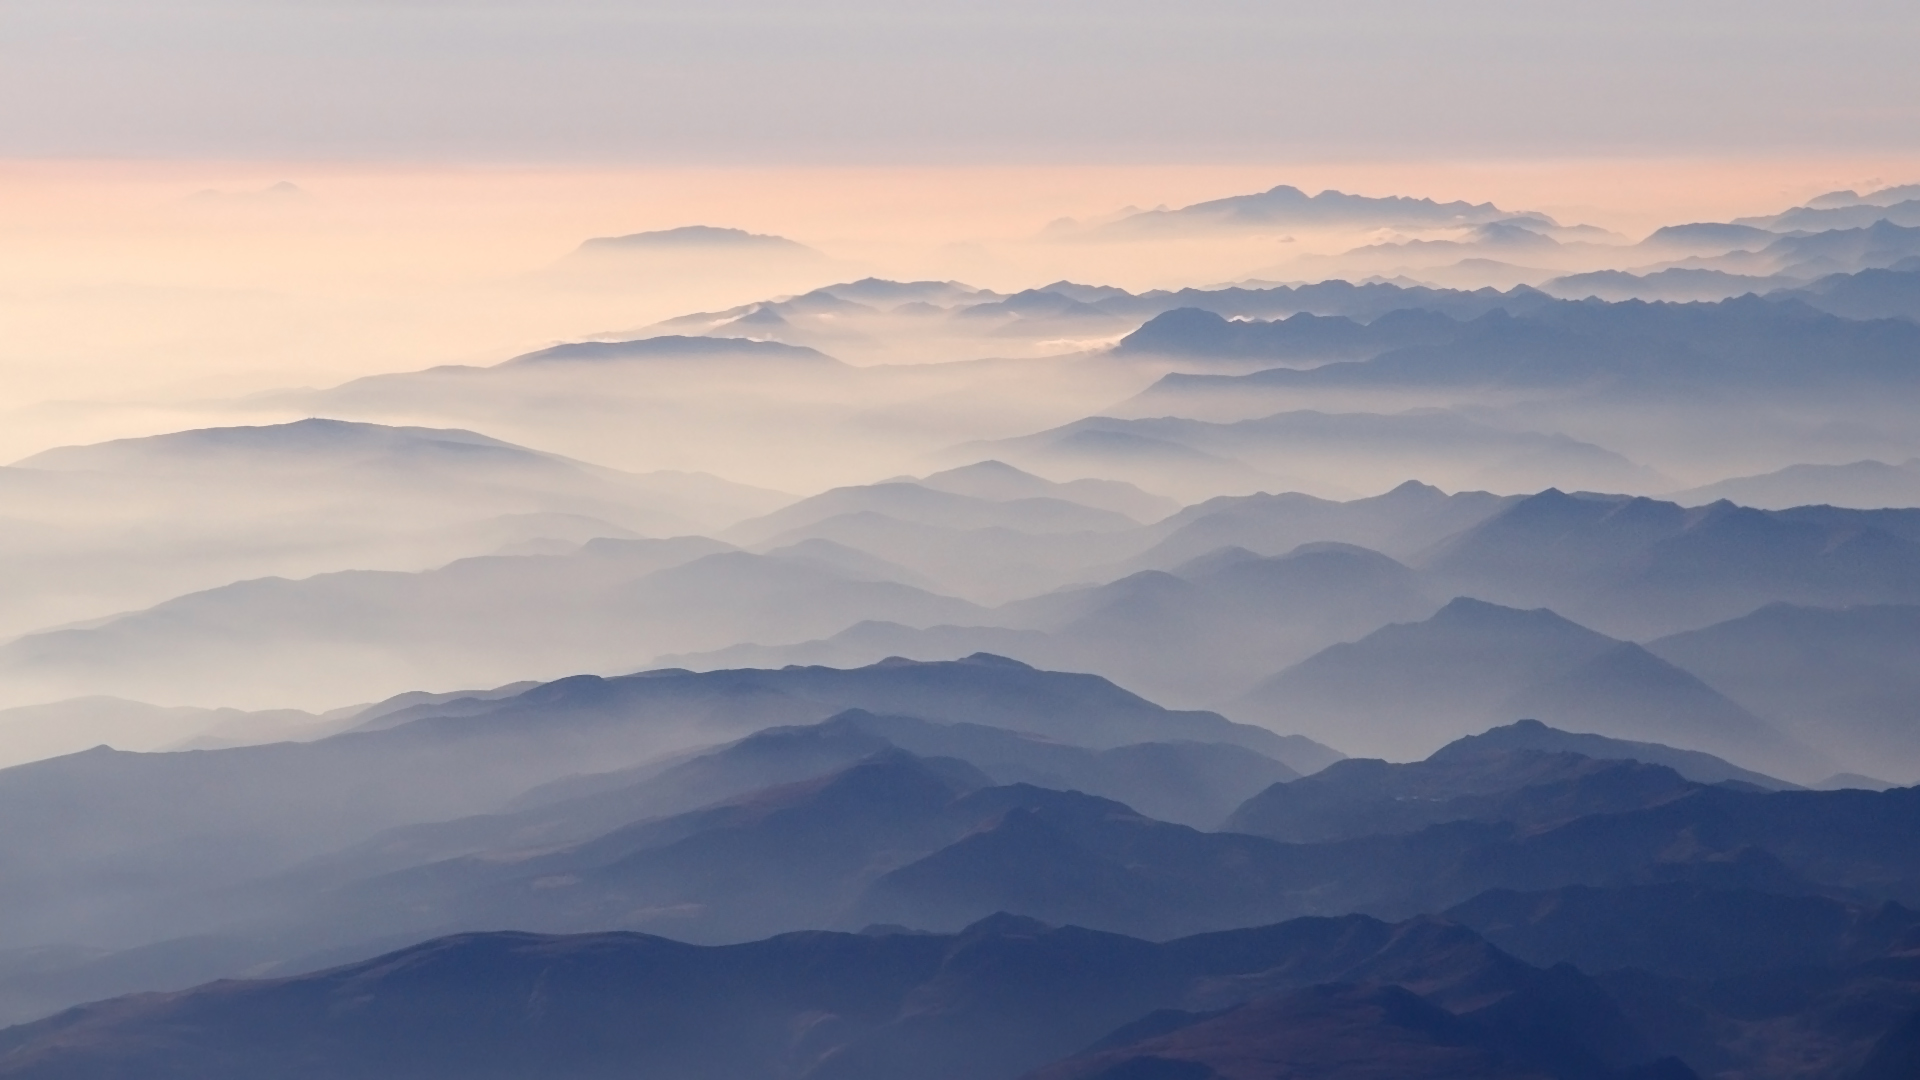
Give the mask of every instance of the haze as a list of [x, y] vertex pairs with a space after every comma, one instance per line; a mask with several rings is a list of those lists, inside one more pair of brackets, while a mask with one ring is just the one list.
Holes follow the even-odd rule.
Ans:
[[1920, 17], [1896, 3], [968, 4], [17, 1], [0, 20], [0, 1080], [526, 1080], [1350, 1080], [1910, 1080], [1920, 1072], [1920, 96]]

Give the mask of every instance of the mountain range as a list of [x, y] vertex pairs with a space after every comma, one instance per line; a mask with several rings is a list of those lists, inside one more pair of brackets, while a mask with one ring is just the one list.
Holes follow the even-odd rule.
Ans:
[[[821, 778], [614, 831], [581, 845], [370, 880], [378, 895], [510, 896], [513, 880], [545, 882], [522, 896], [699, 886], [721, 910], [805, 906], [851, 896], [858, 912], [955, 927], [944, 935], [881, 925], [858, 935], [807, 932], [711, 949], [637, 935], [460, 935], [315, 974], [123, 998], [6, 1031], [0, 1068], [22, 1075], [228, 1075], [219, 1069], [276, 1070], [295, 1053], [312, 1075], [414, 1075], [381, 1069], [538, 1070], [585, 1076], [657, 1064], [695, 1075], [890, 1076], [906, 1059], [976, 1075], [1230, 1075], [1246, 1061], [1321, 1063], [1315, 1068], [1468, 1069], [1467, 1075], [1568, 1076], [1780, 1075], [1813, 1056], [1836, 1075], [1902, 1058], [1903, 1020], [1920, 1007], [1920, 916], [1896, 903], [1843, 898], [1914, 889], [1914, 793], [1774, 791], [1737, 777], [1701, 782], [1624, 755], [1663, 751], [1522, 725], [1460, 742], [1418, 765], [1349, 762], [1268, 788], [1235, 813], [1248, 826], [1319, 839], [1287, 842], [1168, 826], [1091, 796], [990, 784], [969, 765], [885, 751]], [[1179, 922], [1248, 904], [1274, 911], [1291, 905], [1446, 910], [1445, 919], [1336, 915], [1180, 937]], [[830, 863], [947, 837], [939, 852], [881, 874], [861, 897]], [[795, 748], [799, 729], [753, 737], [705, 761], [761, 768]], [[1046, 915], [1075, 911], [1109, 927], [1157, 917], [1161, 944], [1094, 930], [1048, 928]], [[854, 714], [815, 730], [835, 738], [901, 722]], [[498, 1044], [473, 1057], [471, 1016], [509, 1017], [484, 1028]], [[1605, 757], [1535, 748], [1572, 739]], [[965, 913], [995, 903], [1025, 916]], [[665, 1026], [635, 1035], [635, 1015]], [[1729, 771], [1696, 754], [1689, 768]], [[424, 1023], [424, 1000], [447, 1030]]]
[[1, 545], [21, 577], [0, 608], [0, 629], [10, 634], [110, 615], [243, 578], [359, 569], [420, 570], [459, 558], [527, 546], [575, 545], [597, 537], [669, 536], [716, 530], [790, 501], [789, 497], [699, 474], [671, 472], [635, 474], [608, 469], [466, 431], [312, 419], [257, 427], [212, 428], [44, 451], [0, 470], [0, 512], [13, 524]]

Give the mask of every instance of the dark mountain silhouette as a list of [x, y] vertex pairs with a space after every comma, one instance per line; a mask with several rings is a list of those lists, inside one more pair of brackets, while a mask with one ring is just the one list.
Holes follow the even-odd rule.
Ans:
[[1388, 626], [1353, 643], [1333, 646], [1264, 682], [1231, 707], [1234, 712], [1368, 754], [1406, 758], [1509, 717], [1532, 717], [1573, 730], [1702, 750], [1778, 775], [1826, 774], [1821, 758], [1686, 673], [1634, 644], [1609, 638], [1544, 609], [1524, 611], [1459, 597], [1426, 622]]
[[[892, 923], [956, 928], [997, 909], [1160, 938], [1310, 914], [1365, 911], [1391, 917], [1447, 908], [1492, 889], [1532, 891], [1676, 881], [1789, 895], [1850, 895], [1911, 901], [1920, 885], [1920, 792], [1780, 792], [1690, 784], [1663, 767], [1508, 750], [1505, 761], [1437, 762], [1393, 784], [1347, 788], [1383, 797], [1348, 807], [1389, 832], [1301, 845], [1235, 833], [1207, 833], [1147, 818], [1114, 801], [1020, 784], [996, 787], [968, 764], [885, 751], [822, 777], [745, 794], [693, 812], [621, 826], [576, 843], [497, 848], [356, 878], [354, 858], [322, 860], [271, 883], [196, 882], [194, 915], [253, 928], [277, 943], [241, 955], [285, 961], [290, 949], [364, 955], [372, 944], [448, 929], [504, 924], [540, 928], [657, 926], [703, 940], [735, 940], [774, 928]], [[1457, 796], [1424, 826], [1380, 814], [1407, 792], [1444, 793], [1448, 782], [1489, 794]], [[183, 953], [167, 970], [208, 970], [216, 942]], [[149, 889], [136, 900], [148, 926], [160, 895]], [[378, 842], [361, 850], [359, 867], [382, 855]], [[1366, 781], [1367, 767], [1348, 767], [1341, 775]]]
[[[1325, 986], [1260, 998], [1218, 1016], [1202, 1017], [1169, 1033], [1082, 1055], [1031, 1074], [1033, 1080], [1213, 1080], [1230, 1077], [1319, 1075], [1364, 1078], [1466, 1076], [1495, 1080], [1637, 1078], [1685, 1080], [1696, 1075], [1674, 1057], [1647, 1062], [1648, 1049], [1603, 994], [1570, 968], [1539, 975], [1532, 985], [1484, 1009], [1456, 1015], [1401, 987]], [[1605, 1032], [1599, 1039], [1568, 1038], [1573, 1029], [1591, 1036], [1593, 1027]]]
[[1591, 973], [1636, 969], [1663, 975], [1708, 979], [1731, 978], [1769, 969], [1849, 967], [1920, 950], [1920, 914], [1893, 902], [1866, 905], [1812, 895], [1783, 895], [1742, 888], [1719, 888], [1693, 883], [1660, 883], [1608, 889], [1576, 886], [1534, 893], [1494, 890], [1448, 910], [1445, 917], [1472, 928], [1504, 950], [1537, 965], [1570, 962]]
[[1405, 832], [1307, 844], [1282, 843], [1249, 835], [1196, 833], [1079, 797], [1029, 806], [877, 881], [859, 909], [875, 918], [921, 926], [960, 926], [983, 911], [1010, 910], [1165, 937], [1198, 925], [1234, 925], [1307, 914], [1361, 910], [1389, 917], [1443, 909], [1494, 888], [1534, 892], [1574, 885], [1607, 886], [1677, 881], [1786, 894], [1829, 894], [1914, 903], [1920, 870], [1911, 846], [1920, 824], [1918, 788], [1883, 792], [1762, 792], [1724, 785], [1690, 785], [1663, 767], [1614, 762], [1599, 768], [1569, 763], [1574, 782], [1516, 787], [1481, 802], [1481, 814]]
[[1046, 788], [1077, 791], [1121, 801], [1156, 819], [1212, 829], [1248, 796], [1274, 782], [1294, 778], [1300, 773], [1271, 757], [1233, 744], [1194, 742], [1143, 742], [1095, 750], [977, 724], [936, 724], [908, 717], [880, 716], [853, 709], [822, 724], [823, 729], [843, 724], [884, 739], [887, 743], [922, 756], [953, 758], [966, 761], [1000, 784], [1022, 783]]
[[[934, 1080], [1009, 1080], [1094, 1044], [1168, 1025], [1194, 1007], [1230, 1018], [1295, 1017], [1302, 1023], [1246, 1031], [1248, 1049], [1280, 1039], [1293, 1056], [1337, 1069], [1343, 1064], [1523, 1062], [1536, 1070], [1463, 1075], [1601, 1078], [1646, 1056], [1646, 1042], [1596, 986], [1568, 968], [1540, 972], [1489, 947], [1464, 929], [1426, 920], [1392, 926], [1365, 918], [1308, 920], [1158, 944], [998, 915], [955, 935], [806, 933], [724, 948], [701, 948], [631, 933], [548, 938], [529, 934], [474, 934], [437, 940], [361, 963], [289, 980], [217, 983], [188, 992], [107, 1001], [0, 1034], [0, 1075], [26, 1077], [193, 1076], [208, 1080], [260, 1075], [374, 1078], [455, 1074], [471, 1077], [663, 1075], [735, 1080], [877, 1080], [908, 1075]], [[1215, 1048], [1240, 1041], [1233, 1034], [1187, 1025]]]
[[1874, 1044], [1866, 1060], [1848, 1080], [1897, 1080], [1902, 1077], [1910, 1077], [1920, 1070], [1920, 1011], [1916, 1011], [1902, 1023]]
[[1462, 739], [1420, 762], [1392, 764], [1373, 759], [1347, 759], [1301, 780], [1277, 783], [1242, 804], [1226, 821], [1225, 829], [1296, 843], [1314, 843], [1380, 835], [1413, 833], [1432, 825], [1458, 821], [1505, 822], [1536, 830], [1592, 814], [1618, 812], [1659, 804], [1692, 792], [1699, 785], [1664, 767], [1535, 750], [1487, 750]]
[[1245, 798], [1273, 783], [1299, 774], [1274, 759], [1228, 743], [1148, 742], [1097, 750], [980, 724], [940, 724], [903, 716], [883, 716], [852, 708], [815, 725], [772, 727], [722, 748], [670, 765], [652, 763], [630, 769], [567, 777], [536, 787], [512, 800], [504, 812], [389, 830], [348, 851], [325, 856], [302, 871], [334, 879], [370, 875], [478, 852], [528, 850], [582, 841], [634, 822], [681, 813], [761, 789], [826, 776], [897, 748], [920, 756], [964, 760], [997, 784], [1024, 783], [1121, 799], [1158, 818], [1206, 828], [1215, 826]]
[[1835, 609], [1773, 604], [1731, 621], [1650, 642], [1648, 649], [1694, 672], [1719, 691], [1753, 709], [1804, 740], [1815, 740], [1843, 764], [1909, 781], [1920, 780], [1920, 738], [1916, 738], [1914, 719], [1920, 698], [1920, 607], [1909, 605], [1868, 605]]
[[552, 849], [500, 850], [432, 862], [353, 883], [309, 902], [303, 921], [326, 923], [359, 939], [495, 925], [568, 932], [596, 929], [646, 929], [700, 942], [736, 941], [802, 928], [842, 926], [864, 887], [887, 869], [938, 849], [1012, 806], [1066, 796], [1034, 789], [989, 788], [989, 778], [962, 762], [885, 751], [823, 776], [756, 791], [688, 813], [620, 826], [584, 841]]
[[[1287, 741], [1263, 729], [1231, 724], [1216, 714], [1169, 712], [1093, 676], [1052, 674], [998, 658], [978, 657], [968, 661], [924, 664], [897, 661], [848, 672], [822, 668], [708, 673], [665, 671], [614, 679], [583, 676], [546, 684], [507, 697], [426, 704], [379, 717], [373, 730], [313, 742], [174, 754], [130, 754], [101, 749], [0, 771], [0, 806], [11, 819], [42, 823], [0, 842], [0, 858], [15, 869], [2, 890], [10, 915], [0, 947], [82, 940], [122, 947], [217, 927], [240, 915], [213, 902], [213, 895], [401, 825], [502, 812], [523, 792], [570, 775], [636, 766], [693, 747], [733, 740], [771, 726], [815, 723], [849, 708], [1024, 731], [1097, 750], [1165, 740], [1226, 743], [1286, 754]], [[74, 905], [71, 891], [105, 879], [117, 884], [88, 905]]]
[[[843, 769], [556, 846], [554, 834], [493, 830], [494, 847], [369, 875], [381, 862], [474, 823], [406, 830], [286, 877], [283, 924], [300, 938], [334, 945], [500, 924], [559, 932], [598, 927], [669, 930], [682, 939], [725, 942], [781, 930], [881, 922], [950, 929], [997, 910], [1159, 938], [1312, 913], [1359, 909], [1402, 914], [1457, 902], [1491, 887], [1534, 888], [1671, 878], [1805, 893], [1827, 887], [1909, 890], [1914, 859], [1892, 853], [1914, 826], [1902, 792], [1881, 796], [1879, 835], [1866, 844], [1833, 836], [1837, 860], [1827, 858], [1821, 837], [1850, 828], [1845, 792], [1796, 810], [1773, 803], [1727, 806], [1701, 800], [1717, 792], [1662, 767], [1538, 752], [1458, 749], [1413, 766], [1344, 761], [1315, 776], [1271, 786], [1237, 811], [1229, 826], [1244, 833], [1208, 833], [1144, 817], [1118, 801], [1018, 784], [998, 787], [971, 765], [884, 749]], [[1082, 772], [1116, 786], [1156, 786], [1124, 773], [1130, 750], [1079, 762]], [[592, 795], [515, 816], [536, 823], [544, 812], [605, 805]], [[1720, 815], [1753, 819], [1731, 842]], [[1676, 832], [1707, 848], [1675, 858]], [[978, 749], [979, 732], [945, 738]]]
[[1532, 719], [1526, 719], [1458, 739], [1436, 753], [1435, 757], [1496, 751], [1525, 750], [1579, 754], [1593, 759], [1638, 761], [1670, 768], [1689, 780], [1705, 784], [1733, 782], [1771, 790], [1787, 790], [1796, 786], [1767, 775], [1740, 768], [1713, 755], [1649, 742], [1639, 742], [1559, 730]]

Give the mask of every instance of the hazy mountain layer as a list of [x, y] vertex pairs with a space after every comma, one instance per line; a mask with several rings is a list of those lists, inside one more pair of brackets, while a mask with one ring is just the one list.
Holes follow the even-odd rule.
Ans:
[[1903, 782], [1920, 781], [1920, 729], [1914, 724], [1920, 700], [1920, 607], [1897, 605], [1873, 605], [1826, 610], [1777, 603], [1731, 621], [1651, 642], [1648, 649], [1695, 672], [1721, 692], [1755, 710], [1802, 740], [1814, 741], [1851, 770]]
[[[238, 983], [95, 1006], [6, 1034], [5, 1075], [106, 1076], [125, 1065], [150, 1075], [247, 1076], [297, 1069], [312, 1077], [379, 1077], [454, 1072], [469, 1076], [608, 1076], [644, 1072], [720, 1078], [1012, 1078], [1094, 1044], [1122, 1048], [1207, 1017], [1166, 1010], [1201, 1009], [1237, 1021], [1237, 1032], [1187, 1030], [1226, 1052], [1275, 1048], [1273, 1031], [1293, 1032], [1278, 1060], [1384, 1069], [1514, 1062], [1487, 1077], [1605, 1077], [1653, 1055], [1650, 1045], [1597, 986], [1570, 970], [1546, 973], [1514, 960], [1459, 928], [1421, 921], [1392, 926], [1365, 919], [1315, 920], [1156, 944], [1000, 916], [955, 935], [791, 935], [726, 949], [702, 949], [636, 934], [554, 938], [509, 933], [450, 938], [323, 974], [276, 982]], [[1077, 1060], [1038, 1075], [1093, 1075]], [[1192, 1072], [1106, 1072], [1113, 1076], [1230, 1075]], [[193, 1032], [192, 1038], [154, 1040], [160, 1031]], [[342, 1013], [336, 1003], [349, 996], [365, 1004]], [[1662, 1077], [1693, 1074], [1668, 1066]]]
[[1830, 759], [1784, 734], [1687, 673], [1635, 644], [1609, 638], [1543, 609], [1522, 611], [1461, 597], [1424, 622], [1388, 626], [1352, 643], [1334, 646], [1268, 679], [1230, 707], [1230, 711], [1370, 755], [1407, 754], [1413, 747], [1432, 747], [1490, 725], [1522, 717], [1539, 718], [1550, 725], [1622, 739], [1659, 742], [1712, 752], [1751, 768], [1810, 781], [1832, 772]]
[[597, 537], [672, 536], [716, 530], [791, 500], [776, 493], [688, 473], [629, 474], [541, 452], [466, 431], [312, 420], [272, 426], [209, 429], [50, 450], [0, 470], [0, 516], [11, 523], [0, 549], [20, 581], [0, 607], [0, 633], [10, 634], [139, 608], [182, 593], [266, 575], [299, 576], [350, 569], [420, 570], [459, 558], [530, 546], [572, 546]]
[[[0, 803], [20, 819], [44, 823], [10, 838], [0, 855], [16, 872], [5, 885], [12, 915], [0, 947], [77, 940], [122, 946], [217, 927], [228, 916], [207, 905], [207, 894], [361, 840], [394, 826], [500, 812], [525, 791], [571, 775], [629, 768], [780, 725], [815, 723], [848, 708], [1010, 729], [1099, 750], [1143, 742], [1188, 741], [1233, 744], [1284, 756], [1292, 744], [1267, 730], [1229, 723], [1216, 714], [1170, 712], [1091, 676], [1047, 673], [996, 657], [956, 663], [888, 663], [854, 671], [818, 668], [700, 674], [666, 671], [614, 679], [581, 676], [501, 695], [424, 703], [376, 716], [361, 730], [311, 742], [170, 754], [132, 754], [104, 748], [0, 771]], [[86, 905], [70, 903], [71, 891], [105, 879], [118, 884]]]

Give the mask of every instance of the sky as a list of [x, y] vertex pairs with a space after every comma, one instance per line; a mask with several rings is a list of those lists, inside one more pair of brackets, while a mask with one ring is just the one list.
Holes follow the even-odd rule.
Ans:
[[569, 0], [0, 0], [0, 155], [671, 163], [940, 163], [1271, 159], [1296, 155], [1354, 157], [1907, 152], [1920, 143], [1920, 5], [1898, 0], [1584, 0], [1092, 0], [927, 2], [730, 0], [670, 3]]
[[[1920, 181], [1920, 5], [1899, 2], [1378, 0], [1056, 0], [1052, 2], [449, 0], [0, 0], [0, 461], [52, 445], [187, 426], [200, 400], [445, 363], [488, 363], [561, 340], [634, 329], [678, 313], [721, 308], [825, 282], [686, 275], [622, 290], [557, 288], [547, 272], [585, 238], [700, 223], [788, 235], [828, 253], [816, 276], [943, 277], [1010, 291], [1066, 277], [1136, 288], [1227, 282], [1271, 264], [1279, 253], [1162, 248], [1134, 253], [1033, 241], [1051, 221], [1242, 194], [1278, 184], [1497, 203], [1639, 235], [1661, 224], [1774, 212], [1823, 191]], [[249, 197], [282, 180], [300, 187], [296, 199]]]

